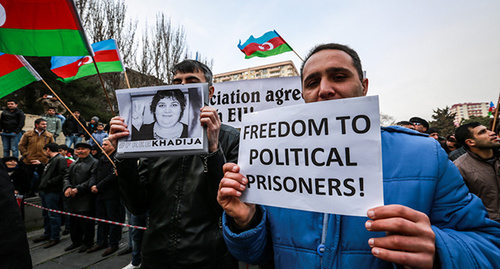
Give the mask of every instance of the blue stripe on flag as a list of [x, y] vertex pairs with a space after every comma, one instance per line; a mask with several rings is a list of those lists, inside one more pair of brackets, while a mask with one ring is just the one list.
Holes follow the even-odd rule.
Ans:
[[248, 45], [252, 43], [262, 44], [267, 41], [268, 41], [273, 38], [278, 37], [277, 33], [274, 31], [270, 31], [258, 38], [256, 38], [252, 35], [250, 36], [246, 42], [242, 45], [241, 44], [241, 39], [238, 45], [239, 49], [243, 49]]

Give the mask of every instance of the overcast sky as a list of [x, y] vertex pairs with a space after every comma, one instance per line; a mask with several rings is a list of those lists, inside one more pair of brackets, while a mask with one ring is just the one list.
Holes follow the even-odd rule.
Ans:
[[313, 46], [320, 43], [335, 42], [349, 45], [359, 53], [369, 81], [368, 95], [380, 95], [381, 112], [400, 120], [406, 120], [415, 115], [430, 120], [434, 109], [464, 102], [496, 102], [500, 89], [500, 0], [482, 0], [470, 1], [460, 0], [432, 1], [428, 0], [328, 1], [303, 0], [269, 1], [244, 1], [214, 0], [210, 1], [146, 0], [125, 0], [131, 17], [143, 21], [147, 19], [152, 23], [156, 13], [163, 12], [171, 17], [173, 24], [184, 26], [190, 51], [199, 51], [203, 56], [214, 59], [213, 73], [220, 73], [287, 60], [292, 60], [298, 70], [301, 64], [300, 59], [292, 52], [266, 58], [244, 59], [244, 54], [237, 48], [238, 40], [245, 41], [251, 35], [258, 37], [274, 28], [303, 58]]

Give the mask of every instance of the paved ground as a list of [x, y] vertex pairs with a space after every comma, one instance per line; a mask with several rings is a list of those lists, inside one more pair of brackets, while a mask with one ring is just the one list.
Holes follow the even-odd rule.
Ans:
[[125, 228], [120, 245], [120, 249], [116, 252], [107, 257], [102, 257], [101, 254], [104, 250], [98, 251], [90, 254], [86, 253], [78, 253], [78, 249], [67, 252], [63, 250], [72, 243], [68, 235], [62, 236], [61, 241], [59, 244], [53, 247], [46, 249], [42, 247], [45, 242], [34, 244], [33, 239], [43, 234], [43, 229], [34, 231], [28, 233], [28, 239], [30, 247], [30, 251], [34, 268], [39, 269], [64, 269], [88, 268], [111, 269], [122, 268], [131, 262], [131, 254], [120, 256], [116, 253], [127, 246], [128, 236], [127, 228]]
[[[28, 238], [33, 266], [34, 269], [77, 269], [84, 268], [113, 269], [122, 268], [128, 264], [129, 264], [132, 258], [131, 254], [120, 256], [116, 254], [127, 246], [128, 238], [128, 228], [124, 228], [124, 232], [123, 232], [118, 251], [106, 257], [102, 257], [101, 253], [105, 250], [101, 250], [93, 253], [78, 253], [78, 248], [69, 252], [63, 250], [72, 243], [68, 235], [63, 235], [59, 244], [45, 250], [42, 246], [46, 243], [44, 242], [34, 244], [33, 239], [42, 235], [43, 233], [43, 229], [33, 231], [28, 233]], [[258, 269], [258, 266], [250, 265], [240, 262], [239, 269]]]

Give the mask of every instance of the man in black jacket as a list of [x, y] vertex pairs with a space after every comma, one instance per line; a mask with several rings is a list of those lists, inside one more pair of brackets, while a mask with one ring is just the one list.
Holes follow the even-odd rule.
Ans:
[[[71, 197], [68, 201], [68, 208], [70, 212], [91, 217], [94, 215], [95, 203], [95, 196], [91, 191], [90, 185], [91, 171], [97, 166], [97, 160], [90, 155], [91, 146], [86, 143], [78, 143], [75, 147], [75, 151], [79, 159], [70, 165], [64, 179], [64, 185], [63, 189], [65, 197]], [[94, 243], [95, 228], [93, 220], [71, 216], [70, 219], [70, 235], [72, 244], [64, 249], [67, 251], [80, 247], [79, 252], [86, 252]]]
[[17, 108], [18, 106], [17, 101], [12, 99], [7, 101], [7, 108], [9, 109], [3, 111], [0, 117], [0, 133], [1, 133], [4, 152], [4, 157], [10, 156], [10, 151], [12, 151], [12, 156], [19, 158], [18, 143], [22, 136], [22, 129], [25, 123], [25, 115], [23, 111]]
[[[76, 116], [74, 117], [69, 117], [67, 118], [62, 126], [62, 129], [63, 133], [66, 137], [66, 138], [65, 144], [69, 147], [73, 146], [74, 144], [76, 149], [76, 144], [80, 143], [83, 139], [85, 134], [85, 130], [81, 125], [86, 126], [86, 122], [84, 118], [80, 116], [80, 111], [75, 109], [72, 113]], [[77, 117], [78, 121], [74, 118]], [[79, 124], [81, 123], [82, 125]]]
[[[99, 218], [122, 223], [124, 220], [124, 209], [120, 202], [120, 196], [117, 177], [115, 173], [113, 165], [106, 155], [102, 155], [99, 159], [96, 168], [92, 172], [92, 176], [90, 180], [91, 191], [96, 194], [96, 217]], [[97, 243], [86, 252], [91, 253], [106, 248], [101, 256], [107, 256], [117, 251], [122, 232], [122, 226], [98, 222], [97, 234]], [[103, 150], [110, 158], [114, 158], [115, 153], [115, 149], [109, 140], [105, 138], [102, 145]]]
[[[139, 215], [149, 210], [149, 224], [144, 236], [142, 248], [142, 268], [238, 268], [237, 262], [228, 251], [222, 237], [221, 222], [222, 210], [216, 200], [219, 183], [223, 176], [222, 167], [226, 161], [237, 162], [239, 139], [239, 131], [221, 123], [216, 109], [211, 107], [202, 107], [198, 125], [206, 126], [209, 145], [209, 153], [200, 155], [170, 156], [142, 159], [137, 167], [136, 159], [117, 160], [117, 166], [120, 189], [127, 206], [132, 214]], [[213, 96], [212, 73], [206, 65], [197, 61], [187, 60], [173, 66], [173, 84], [209, 83], [209, 97]], [[114, 117], [111, 121], [109, 140], [115, 143], [118, 138], [127, 136], [131, 133], [121, 117]], [[132, 264], [128, 268], [137, 268], [138, 264]]]
[[[46, 144], [43, 149], [45, 154], [50, 158], [42, 173], [39, 188], [39, 192], [43, 207], [55, 210], [60, 210], [60, 203], [62, 196], [63, 179], [67, 170], [66, 159], [58, 153], [59, 146], [55, 143]], [[48, 248], [58, 244], [60, 240], [61, 220], [60, 214], [44, 210], [42, 213], [44, 217], [44, 227], [45, 231], [43, 235], [33, 240], [35, 243], [51, 239], [48, 243], [44, 245], [44, 248]], [[37, 160], [37, 165], [42, 165], [44, 164]]]

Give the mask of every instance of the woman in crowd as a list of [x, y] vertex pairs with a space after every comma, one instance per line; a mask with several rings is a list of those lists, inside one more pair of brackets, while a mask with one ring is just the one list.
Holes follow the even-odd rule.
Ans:
[[132, 134], [132, 140], [147, 140], [160, 139], [183, 138], [188, 137], [188, 126], [181, 122], [186, 105], [186, 99], [183, 92], [180, 90], [176, 89], [174, 90], [162, 90], [157, 92], [154, 96], [151, 103], [150, 108], [154, 121], [149, 124], [143, 124], [144, 108], [135, 109], [132, 118], [133, 127]]

